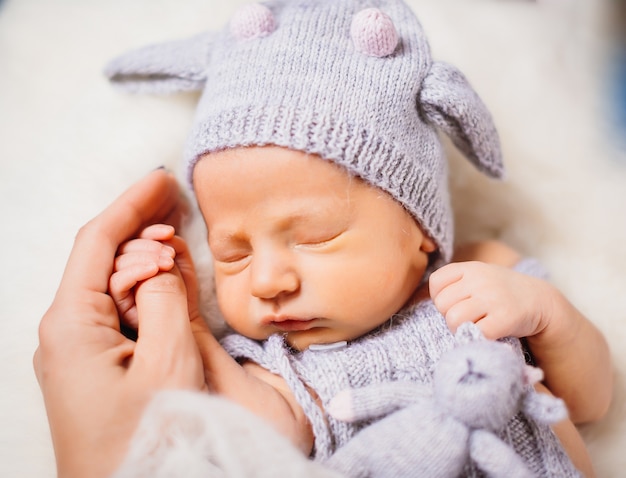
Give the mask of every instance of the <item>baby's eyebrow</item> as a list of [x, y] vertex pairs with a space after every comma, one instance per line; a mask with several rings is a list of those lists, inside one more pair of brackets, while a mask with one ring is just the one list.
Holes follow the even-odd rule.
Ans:
[[303, 225], [308, 225], [312, 223], [316, 225], [323, 225], [329, 222], [335, 223], [340, 222], [348, 223], [350, 214], [348, 209], [344, 209], [338, 206], [336, 202], [330, 201], [323, 204], [318, 204], [312, 208], [310, 206], [300, 207], [295, 207], [290, 213], [276, 221], [277, 229], [287, 229], [291, 227]]
[[243, 245], [249, 241], [247, 235], [242, 232], [233, 231], [213, 232], [209, 231], [208, 236], [208, 241], [212, 247], [225, 244], [232, 245]]

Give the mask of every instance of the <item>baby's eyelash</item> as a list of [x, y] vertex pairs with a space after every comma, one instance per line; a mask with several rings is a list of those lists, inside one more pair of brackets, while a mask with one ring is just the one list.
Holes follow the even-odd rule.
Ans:
[[231, 263], [236, 263], [244, 260], [249, 257], [249, 253], [243, 253], [241, 254], [229, 255], [225, 255], [217, 257], [214, 256], [215, 260], [218, 262], [230, 264]]
[[305, 240], [298, 242], [298, 245], [309, 246], [311, 247], [322, 246], [332, 241], [342, 235], [343, 231], [333, 234], [317, 238], [313, 238], [309, 240]]
[[251, 254], [245, 253], [246, 254], [232, 255], [222, 255], [214, 256], [214, 263], [216, 272], [220, 271], [222, 273], [228, 275], [238, 274], [247, 268], [251, 258]]

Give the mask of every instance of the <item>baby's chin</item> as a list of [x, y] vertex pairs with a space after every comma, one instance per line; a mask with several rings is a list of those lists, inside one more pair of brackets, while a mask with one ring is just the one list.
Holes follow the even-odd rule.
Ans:
[[342, 342], [348, 342], [356, 338], [345, 334], [344, 332], [333, 329], [321, 327], [319, 327], [303, 331], [284, 333], [285, 342], [294, 350], [299, 352], [307, 350], [312, 346], [328, 346]]

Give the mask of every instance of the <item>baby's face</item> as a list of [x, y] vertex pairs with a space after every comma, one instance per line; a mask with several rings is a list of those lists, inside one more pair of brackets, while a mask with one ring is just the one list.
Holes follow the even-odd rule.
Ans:
[[218, 304], [228, 324], [244, 336], [260, 340], [276, 333], [283, 334], [291, 347], [302, 350], [315, 343], [330, 343], [357, 338], [383, 323], [403, 306], [420, 283], [427, 265], [428, 253], [434, 250], [434, 243], [425, 236], [410, 215], [386, 193], [350, 176], [337, 166], [318, 157], [277, 147], [234, 149], [212, 154], [199, 161], [194, 172], [194, 187], [200, 207], [208, 228], [209, 246], [213, 254]]

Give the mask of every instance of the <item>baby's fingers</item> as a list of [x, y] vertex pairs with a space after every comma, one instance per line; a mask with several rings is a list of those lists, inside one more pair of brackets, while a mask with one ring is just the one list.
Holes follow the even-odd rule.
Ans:
[[159, 271], [159, 267], [157, 263], [139, 263], [123, 268], [112, 274], [109, 283], [109, 291], [111, 295], [116, 303], [123, 299], [128, 295], [138, 282], [154, 277]]
[[455, 303], [454, 305], [450, 307], [444, 315], [447, 324], [450, 330], [454, 333], [461, 324], [467, 322], [480, 323], [487, 315], [487, 310], [481, 302], [470, 297]]
[[[465, 282], [462, 275], [458, 276], [451, 276], [452, 280], [440, 281], [442, 282], [433, 281], [432, 276], [430, 284], [431, 297], [435, 305], [441, 314], [445, 316], [447, 315], [450, 309], [460, 302], [470, 299], [472, 297], [471, 290], [466, 287]], [[438, 279], [442, 276], [434, 278]]]
[[464, 276], [464, 268], [458, 263], [451, 263], [440, 268], [432, 273], [429, 278], [429, 291], [432, 298], [434, 299], [442, 293], [448, 287], [462, 280]]
[[115, 260], [114, 267], [115, 271], [130, 267], [136, 264], [142, 264], [157, 263], [160, 269], [165, 271], [170, 270], [173, 266], [176, 253], [174, 247], [155, 240], [147, 239], [134, 239], [122, 245]]
[[109, 284], [109, 293], [114, 301], [118, 310], [119, 314], [130, 327], [137, 327], [137, 315], [135, 305], [135, 299], [133, 289], [139, 282], [155, 276], [159, 271], [159, 265], [154, 263], [138, 263], [129, 267], [123, 268], [116, 272], [110, 277]]
[[129, 241], [120, 246], [117, 253], [118, 256], [128, 253], [135, 252], [159, 253], [162, 251], [168, 251], [168, 254], [174, 257], [176, 252], [173, 247], [161, 241], [147, 238], [137, 238]]

